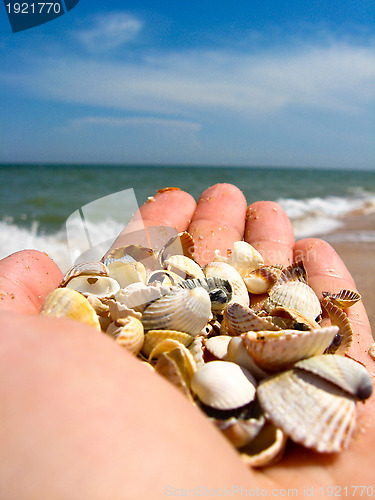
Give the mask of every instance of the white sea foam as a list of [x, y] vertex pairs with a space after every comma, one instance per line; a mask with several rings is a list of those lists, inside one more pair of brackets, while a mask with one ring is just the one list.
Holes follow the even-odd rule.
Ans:
[[[301, 200], [293, 199], [279, 199], [278, 201], [286, 211], [292, 222], [295, 233], [297, 239], [312, 236], [326, 235], [329, 241], [338, 241], [375, 242], [375, 231], [370, 228], [365, 231], [343, 232], [332, 234], [335, 230], [343, 226], [348, 217], [356, 215], [375, 213], [375, 194], [367, 192], [362, 189], [358, 189], [349, 196], [344, 198], [334, 196], [323, 198], [313, 198]], [[44, 234], [39, 228], [38, 224], [34, 223], [28, 228], [17, 226], [11, 217], [4, 217], [3, 221], [0, 221], [0, 258], [25, 248], [35, 249], [46, 252], [58, 265], [62, 271], [66, 271], [80, 254], [82, 246], [86, 240], [87, 234], [82, 234], [77, 225], [77, 232], [71, 231], [69, 238], [69, 247], [65, 226], [51, 234]], [[121, 230], [123, 226], [116, 220], [109, 217], [94, 225], [87, 219], [85, 231], [93, 242], [102, 241], [102, 246], [93, 247], [97, 251], [96, 258], [100, 258]]]

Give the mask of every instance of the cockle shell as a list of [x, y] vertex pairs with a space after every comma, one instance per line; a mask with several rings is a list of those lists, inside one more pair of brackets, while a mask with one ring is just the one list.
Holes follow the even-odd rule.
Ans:
[[323, 379], [311, 373], [307, 373], [302, 370], [289, 370], [268, 378], [260, 382], [257, 391], [257, 395], [261, 406], [266, 413], [266, 417], [272, 421], [276, 427], [281, 429], [294, 441], [319, 452], [339, 452], [347, 446], [355, 426], [355, 398]]
[[211, 302], [207, 291], [200, 287], [198, 287], [190, 290], [178, 288], [173, 289], [171, 292], [156, 300], [146, 307], [143, 314], [142, 321], [146, 330], [159, 329], [165, 329], [182, 331], [194, 335], [198, 335], [208, 322], [211, 312]]
[[273, 287], [279, 278], [282, 272], [281, 268], [278, 266], [263, 266], [258, 269], [256, 269], [246, 274], [243, 278], [246, 286], [249, 293], [257, 294], [261, 294], [266, 293]]
[[[177, 364], [178, 371], [182, 375], [190, 391], [190, 386], [192, 378], [197, 369], [197, 366], [193, 357], [189, 350], [179, 341], [171, 339], [166, 339], [156, 345], [149, 355], [149, 362], [153, 359], [158, 359], [167, 355], [168, 359], [173, 359]], [[155, 367], [157, 371], [157, 363]]]
[[72, 289], [77, 291], [84, 295], [90, 294], [96, 296], [99, 298], [108, 298], [114, 296], [120, 289], [118, 282], [112, 278], [103, 276], [86, 276], [83, 275], [72, 278], [66, 285], [66, 288]]
[[270, 422], [267, 422], [261, 429], [257, 436], [246, 445], [239, 450], [242, 461], [247, 465], [251, 467], [262, 467], [276, 462], [281, 459], [284, 452], [287, 440], [288, 439], [285, 433]]
[[167, 339], [177, 340], [187, 347], [192, 343], [194, 337], [187, 333], [174, 330], [149, 330], [146, 334], [144, 343], [142, 349], [142, 354], [147, 357], [151, 354], [152, 350], [161, 342]]
[[143, 345], [144, 339], [144, 331], [143, 326], [140, 320], [132, 316], [128, 316], [127, 318], [123, 318], [113, 323], [111, 323], [107, 329], [107, 333], [114, 337], [117, 343], [135, 355], [138, 355]]
[[94, 327], [96, 330], [100, 331], [101, 329], [97, 314], [92, 306], [89, 302], [83, 295], [76, 291], [68, 288], [57, 288], [47, 295], [40, 314], [46, 316], [66, 318], [82, 322]]
[[278, 307], [271, 310], [270, 316], [263, 318], [282, 329], [304, 330], [313, 329], [317, 329], [321, 326], [315, 321], [307, 317], [302, 313], [298, 311], [284, 307]]
[[252, 271], [262, 266], [264, 262], [261, 255], [253, 246], [248, 243], [244, 241], [236, 241], [233, 245], [233, 249], [231, 252], [229, 257], [224, 257], [217, 254], [213, 257], [213, 262], [224, 262], [234, 267], [241, 276], [243, 278]]
[[114, 322], [120, 319], [126, 318], [130, 316], [136, 317], [137, 319], [141, 319], [141, 313], [131, 308], [128, 308], [126, 305], [112, 299], [106, 299], [105, 302], [108, 307], [110, 316]]
[[230, 282], [226, 279], [220, 278], [215, 276], [207, 278], [205, 277], [202, 279], [188, 279], [181, 282], [177, 285], [183, 288], [191, 289], [200, 286], [208, 291], [210, 297], [212, 310], [217, 312], [222, 311], [227, 304], [231, 301], [233, 294], [233, 288]]
[[164, 261], [173, 255], [183, 255], [191, 259], [192, 259], [194, 253], [195, 247], [194, 239], [189, 233], [185, 231], [180, 233], [169, 240], [167, 242], [159, 252], [159, 261], [163, 267]]
[[196, 278], [201, 279], [205, 277], [203, 272], [200, 266], [194, 261], [188, 257], [181, 255], [173, 255], [164, 260], [163, 264], [165, 269], [173, 272], [179, 275], [183, 278]]
[[226, 361], [213, 361], [203, 365], [198, 368], [193, 377], [191, 383], [191, 388], [201, 402], [208, 406], [221, 410], [227, 410], [241, 407], [247, 404], [255, 398], [256, 384], [255, 380], [248, 371], [234, 363]]
[[296, 310], [302, 313], [307, 317], [315, 321], [322, 313], [319, 300], [314, 291], [305, 283], [297, 281], [291, 281], [293, 282], [286, 283], [275, 288], [265, 304], [266, 311], [270, 311], [276, 307], [285, 307]]
[[196, 366], [199, 367], [205, 364], [204, 355], [204, 339], [201, 335], [197, 335], [199, 336], [194, 337], [193, 341], [188, 348], [190, 353], [191, 353], [196, 363]]
[[337, 327], [333, 326], [305, 331], [293, 330], [270, 331], [250, 332], [242, 334], [244, 344], [248, 352], [258, 365], [265, 370], [282, 370], [289, 367], [298, 360], [325, 353], [324, 352], [331, 343], [338, 331]]
[[365, 367], [359, 363], [347, 357], [330, 354], [317, 356], [297, 362], [294, 367], [313, 373], [334, 384], [358, 399], [363, 400], [367, 399], [372, 394], [373, 388], [371, 377]]
[[342, 309], [348, 308], [352, 306], [361, 300], [361, 295], [356, 291], [343, 289], [339, 292], [334, 294], [327, 292], [322, 292], [323, 297], [328, 297], [331, 302], [335, 305]]
[[[142, 262], [145, 268], [149, 270], [155, 270], [160, 268], [160, 265], [156, 255], [152, 249], [138, 245], [127, 245], [125, 246], [116, 248], [109, 253], [104, 260], [104, 262], [109, 262], [113, 259], [120, 260], [127, 256], [131, 257], [134, 261], [138, 262]], [[129, 258], [128, 261], [132, 261]]]
[[241, 366], [246, 369], [258, 380], [267, 377], [268, 373], [258, 366], [254, 360], [248, 352], [244, 345], [242, 337], [231, 337], [227, 350], [227, 356], [228, 360], [233, 362]]
[[321, 301], [322, 306], [327, 312], [331, 322], [331, 324], [337, 326], [339, 329], [337, 336], [334, 341], [329, 347], [327, 351], [329, 353], [334, 353], [340, 355], [344, 355], [348, 350], [352, 342], [353, 336], [353, 332], [348, 318], [345, 312], [331, 301], [329, 297], [324, 297]]
[[231, 283], [233, 290], [232, 301], [240, 303], [247, 306], [249, 305], [249, 295], [244, 282], [240, 274], [230, 265], [224, 262], [213, 262], [204, 267], [204, 273], [207, 278], [212, 277], [217, 277], [221, 278], [226, 279]]
[[101, 262], [93, 261], [87, 261], [74, 265], [72, 268], [68, 270], [59, 284], [59, 287], [64, 287], [73, 278], [79, 276], [108, 276], [108, 267]]
[[178, 285], [184, 279], [179, 275], [171, 271], [165, 270], [157, 270], [150, 273], [147, 277], [147, 285], [151, 285], [160, 284], [171, 287]]
[[216, 358], [220, 360], [226, 360], [227, 356], [227, 351], [228, 345], [231, 339], [231, 337], [224, 335], [224, 336], [220, 335], [214, 336], [209, 338], [205, 340], [205, 348]]
[[280, 330], [279, 327], [262, 318], [257, 315], [248, 307], [238, 303], [232, 302], [225, 309], [223, 315], [227, 329], [228, 334], [233, 336], [242, 334], [248, 331], [271, 330]]

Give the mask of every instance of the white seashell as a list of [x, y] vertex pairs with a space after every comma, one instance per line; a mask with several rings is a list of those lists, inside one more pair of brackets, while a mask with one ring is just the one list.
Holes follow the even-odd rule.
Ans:
[[66, 288], [72, 289], [77, 291], [85, 295], [89, 294], [97, 296], [99, 298], [109, 298], [115, 295], [120, 289], [119, 284], [113, 278], [101, 276], [86, 276], [82, 275], [73, 278], [67, 283]]
[[41, 310], [41, 315], [46, 316], [66, 318], [82, 322], [91, 326], [100, 331], [101, 329], [97, 314], [93, 307], [85, 297], [77, 291], [66, 288], [57, 288], [47, 295]]
[[230, 417], [229, 419], [223, 420], [212, 418], [211, 419], [229, 441], [237, 448], [242, 448], [248, 444], [258, 435], [265, 423], [265, 419], [264, 415], [261, 415], [257, 418], [250, 418], [246, 419], [234, 417]]
[[204, 352], [204, 339], [201, 335], [197, 335], [199, 336], [194, 337], [192, 342], [188, 348], [192, 355], [196, 363], [197, 367], [199, 367], [205, 364], [204, 357], [203, 358]]
[[216, 358], [220, 360], [226, 360], [227, 354], [227, 350], [229, 342], [232, 338], [224, 334], [206, 339], [205, 344], [205, 348]]
[[119, 284], [121, 289], [133, 283], [140, 282], [145, 283], [146, 279], [146, 271], [145, 267], [142, 263], [138, 262], [131, 263], [127, 263], [120, 260], [114, 260], [108, 264], [109, 276], [116, 280]]
[[294, 441], [319, 452], [339, 452], [347, 446], [355, 426], [355, 399], [337, 387], [313, 374], [297, 370], [289, 370], [260, 382], [257, 391], [257, 395], [261, 406], [266, 413], [266, 417], [272, 421], [276, 427], [280, 428]]
[[218, 409], [223, 410], [238, 408], [249, 403], [254, 399], [256, 382], [249, 372], [235, 364], [227, 361], [213, 361], [199, 367], [192, 378], [191, 384], [191, 388], [201, 402], [208, 406]]
[[213, 262], [225, 262], [235, 268], [243, 279], [248, 273], [260, 267], [264, 264], [263, 258], [259, 252], [251, 245], [244, 241], [236, 241], [233, 245], [233, 249], [229, 257], [223, 257], [217, 254], [213, 257]]
[[121, 346], [125, 348], [134, 355], [138, 355], [141, 350], [144, 340], [144, 331], [143, 326], [140, 320], [132, 316], [128, 316], [110, 324], [106, 332], [115, 338], [116, 342]]
[[183, 281], [183, 278], [179, 275], [171, 271], [165, 270], [157, 270], [150, 273], [147, 277], [146, 281], [147, 285], [153, 285], [160, 284], [171, 287], [177, 285]]
[[294, 367], [313, 373], [336, 385], [353, 396], [361, 400], [367, 399], [372, 393], [373, 387], [371, 378], [366, 368], [352, 359], [342, 356], [326, 354], [326, 355], [317, 356], [297, 362]]
[[165, 269], [173, 272], [179, 275], [183, 278], [201, 279], [205, 277], [203, 272], [200, 266], [194, 261], [188, 257], [181, 255], [173, 255], [164, 260], [163, 264]]
[[250, 305], [249, 304], [249, 295], [244, 282], [240, 274], [230, 265], [224, 262], [213, 262], [204, 267], [204, 273], [207, 278], [213, 277], [217, 277], [221, 278], [226, 279], [231, 283], [233, 290], [232, 302], [237, 302], [246, 306]]
[[198, 335], [208, 322], [211, 314], [211, 302], [207, 291], [200, 287], [189, 290], [178, 288], [173, 289], [170, 293], [149, 304], [144, 311], [142, 319], [143, 324], [146, 330], [157, 329], [165, 329], [182, 331], [194, 335]]
[[142, 263], [146, 269], [151, 270], [155, 270], [160, 268], [160, 265], [156, 255], [152, 249], [138, 245], [125, 245], [127, 246], [117, 248], [113, 250], [108, 254], [104, 260], [104, 263], [111, 262], [114, 260], [122, 260], [126, 262], [132, 262], [134, 261]]
[[73, 278], [79, 276], [85, 276], [89, 275], [94, 276], [108, 276], [108, 267], [101, 262], [95, 261], [87, 261], [75, 265], [70, 269], [67, 272], [64, 276], [59, 285], [59, 287], [63, 287]]
[[281, 370], [289, 367], [298, 360], [325, 353], [324, 352], [331, 343], [338, 331], [337, 326], [328, 327], [310, 330], [306, 331], [292, 330], [249, 332], [242, 334], [244, 344], [248, 352], [258, 365], [265, 370]]
[[368, 352], [372, 359], [375, 360], [375, 344], [374, 342]]
[[169, 240], [162, 248], [159, 253], [159, 260], [162, 266], [166, 259], [173, 255], [183, 255], [188, 257], [192, 259], [194, 252], [195, 248], [194, 239], [189, 233], [185, 231], [180, 233]]
[[189, 387], [192, 378], [197, 369], [197, 366], [193, 357], [190, 351], [180, 342], [176, 340], [170, 339], [166, 339], [161, 342], [154, 347], [149, 356], [149, 361], [153, 359], [161, 357], [162, 355], [169, 354], [169, 356], [177, 360], [180, 370], [184, 372], [184, 376], [189, 383]]
[[256, 269], [246, 274], [243, 278], [246, 286], [249, 293], [257, 294], [261, 294], [266, 293], [274, 286], [281, 274], [282, 270], [277, 266], [263, 266], [258, 269]]
[[114, 322], [120, 319], [126, 318], [130, 316], [136, 317], [137, 319], [141, 319], [141, 313], [132, 309], [121, 303], [112, 299], [107, 299], [105, 302], [108, 307], [110, 316]]
[[225, 308], [223, 315], [228, 333], [233, 336], [242, 334], [248, 331], [271, 330], [280, 330], [280, 328], [274, 325], [265, 319], [257, 316], [249, 307], [233, 302]]
[[217, 277], [213, 277], [207, 278], [205, 277], [201, 279], [189, 279], [181, 281], [178, 285], [183, 288], [191, 289], [200, 286], [206, 290], [207, 290], [210, 296], [211, 303], [211, 307], [213, 311], [218, 312], [222, 311], [227, 304], [231, 301], [233, 293], [233, 289], [231, 283], [226, 279], [221, 278]]
[[322, 312], [319, 300], [314, 291], [305, 283], [298, 281], [292, 281], [279, 286], [275, 288], [265, 304], [266, 310], [270, 312], [274, 307], [285, 307], [296, 310], [302, 313], [307, 317], [315, 321], [320, 316]]
[[254, 360], [248, 352], [244, 345], [242, 337], [232, 337], [228, 345], [227, 352], [227, 356], [228, 360], [233, 362], [241, 366], [246, 369], [258, 380], [267, 377], [268, 373], [258, 366]]

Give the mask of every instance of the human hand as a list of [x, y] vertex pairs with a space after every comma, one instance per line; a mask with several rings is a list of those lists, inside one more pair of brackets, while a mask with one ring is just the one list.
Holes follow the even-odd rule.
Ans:
[[[338, 455], [319, 455], [296, 445], [291, 446], [283, 461], [260, 472], [246, 469], [230, 446], [191, 405], [163, 380], [148, 372], [142, 364], [120, 349], [105, 336], [98, 335], [88, 327], [67, 321], [17, 316], [12, 312], [2, 314], [3, 326], [0, 339], [1, 364], [0, 393], [4, 405], [0, 458], [5, 466], [1, 472], [0, 491], [5, 498], [141, 498], [166, 496], [168, 485], [177, 488], [196, 488], [200, 485], [215, 489], [236, 486], [267, 489], [296, 488], [301, 495], [304, 488], [315, 487], [319, 494], [321, 486], [369, 484], [375, 438], [373, 427], [373, 398], [360, 408], [356, 434], [348, 450]], [[246, 202], [238, 189], [228, 185], [218, 185], [205, 192], [197, 208], [193, 199], [181, 191], [163, 191], [141, 210], [146, 225], [170, 225], [181, 231], [189, 228], [196, 241], [198, 258], [201, 263], [210, 260], [213, 249], [218, 248], [223, 252], [242, 236], [263, 254], [266, 262], [286, 264], [293, 260], [293, 253], [304, 260], [310, 284], [319, 295], [324, 290], [337, 291], [343, 288], [353, 288], [353, 282], [343, 263], [329, 245], [318, 240], [305, 240], [295, 245], [290, 223], [280, 206], [269, 202], [258, 202], [250, 207], [246, 221]], [[44, 295], [58, 284], [60, 276], [54, 264], [39, 255], [40, 261], [29, 261], [30, 257], [23, 253], [12, 259], [25, 259], [20, 267], [14, 266], [15, 260], [2, 262], [1, 275], [7, 274], [7, 281], [1, 283], [3, 293], [14, 293], [15, 299], [8, 299], [7, 308], [25, 313], [37, 313]], [[351, 355], [366, 364], [370, 372], [374, 372], [373, 362], [366, 353], [373, 339], [363, 306], [358, 305], [349, 312], [355, 334]], [[23, 286], [17, 295], [28, 265], [36, 273], [27, 294]], [[128, 229], [116, 242], [130, 238]], [[11, 275], [8, 262], [13, 262]], [[358, 352], [357, 339], [362, 344]]]

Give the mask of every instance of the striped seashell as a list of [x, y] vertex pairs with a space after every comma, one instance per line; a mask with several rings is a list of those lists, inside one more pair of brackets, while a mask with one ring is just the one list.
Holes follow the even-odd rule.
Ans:
[[246, 306], [250, 305], [249, 304], [249, 295], [244, 282], [240, 274], [230, 265], [224, 262], [213, 262], [206, 265], [204, 269], [204, 273], [207, 278], [214, 277], [222, 278], [227, 280], [231, 283], [233, 291], [232, 300], [233, 302], [237, 302]]
[[57, 288], [47, 295], [41, 310], [41, 315], [45, 316], [65, 318], [75, 320], [92, 326], [99, 331], [101, 330], [100, 324], [96, 312], [85, 296], [74, 290], [67, 288]]
[[173, 255], [165, 259], [163, 264], [165, 269], [173, 272], [181, 276], [182, 278], [187, 279], [191, 278], [196, 279], [201, 279], [205, 277], [203, 272], [200, 266], [194, 261], [190, 258], [183, 255]]
[[197, 335], [199, 336], [194, 337], [192, 342], [189, 347], [189, 351], [192, 355], [196, 363], [196, 366], [199, 367], [205, 364], [204, 355], [204, 344], [205, 340], [201, 335]]
[[190, 351], [180, 342], [176, 340], [170, 339], [166, 339], [159, 343], [154, 348], [151, 352], [149, 357], [149, 361], [153, 359], [158, 359], [165, 355], [169, 355], [170, 358], [174, 358], [178, 365], [179, 369], [183, 374], [184, 378], [188, 381], [189, 388], [193, 376], [197, 369], [197, 366], [193, 357]]
[[367, 399], [372, 394], [373, 388], [371, 377], [365, 367], [359, 363], [347, 357], [330, 354], [317, 356], [297, 362], [294, 367], [313, 373], [326, 380], [334, 384], [358, 399], [363, 400]]
[[355, 426], [355, 398], [314, 374], [305, 372], [301, 370], [289, 370], [268, 378], [260, 382], [257, 391], [258, 400], [266, 415], [272, 422], [294, 441], [319, 452], [337, 452], [347, 447]]
[[282, 329], [304, 330], [313, 329], [317, 329], [321, 326], [315, 321], [307, 317], [303, 314], [298, 311], [284, 307], [278, 307], [271, 310], [270, 316], [265, 317], [268, 321], [278, 326]]
[[327, 292], [322, 292], [323, 297], [328, 297], [331, 302], [339, 308], [344, 309], [351, 307], [361, 300], [361, 295], [356, 291], [343, 289], [339, 292], [334, 294]]
[[198, 335], [208, 322], [211, 314], [211, 302], [207, 291], [200, 287], [190, 289], [192, 290], [176, 288], [166, 295], [156, 300], [146, 307], [143, 313], [142, 321], [146, 330], [165, 329], [182, 331], [194, 335]]
[[131, 308], [129, 308], [125, 305], [119, 302], [112, 299], [105, 299], [105, 303], [108, 307], [110, 316], [113, 322], [126, 318], [130, 316], [136, 317], [137, 319], [141, 319], [142, 315], [141, 313]]
[[183, 288], [191, 289], [200, 286], [208, 291], [210, 297], [212, 310], [216, 312], [222, 311], [227, 304], [231, 301], [233, 293], [233, 289], [231, 283], [226, 279], [221, 278], [217, 277], [212, 277], [208, 278], [204, 277], [203, 279], [188, 279], [181, 282], [177, 285]]
[[237, 241], [233, 243], [233, 248], [230, 252], [229, 257], [224, 257], [217, 254], [213, 257], [213, 262], [224, 262], [232, 266], [241, 276], [243, 278], [252, 271], [261, 267], [264, 263], [263, 257], [261, 255], [253, 246], [248, 243], [244, 241]]
[[274, 371], [286, 369], [296, 362], [302, 359], [322, 354], [332, 342], [338, 331], [337, 327], [333, 326], [305, 331], [292, 330], [249, 332], [242, 334], [242, 338], [247, 351], [254, 360], [262, 369]]
[[134, 355], [138, 355], [143, 345], [144, 339], [144, 330], [141, 321], [133, 316], [128, 316], [128, 317], [119, 319], [115, 322], [111, 323], [107, 329], [106, 333], [112, 336], [120, 346], [125, 348]]
[[282, 285], [281, 285], [272, 291], [272, 293], [265, 303], [265, 309], [269, 312], [276, 307], [285, 307], [296, 310], [303, 314], [314, 321], [319, 318], [322, 312], [319, 300], [314, 291], [305, 283], [298, 281], [293, 281]]
[[327, 348], [327, 353], [331, 354], [335, 354], [344, 355], [348, 351], [353, 339], [353, 332], [348, 318], [345, 312], [332, 302], [330, 300], [328, 297], [324, 297], [321, 301], [322, 306], [328, 314], [332, 325], [336, 325], [339, 329], [336, 337], [331, 345]]
[[67, 272], [59, 284], [59, 287], [65, 287], [70, 280], [78, 276], [108, 276], [108, 267], [101, 262], [93, 261], [87, 261], [75, 265], [70, 269]]
[[242, 337], [232, 337], [228, 345], [227, 352], [227, 356], [228, 360], [233, 362], [246, 369], [253, 375], [255, 379], [259, 380], [269, 375], [268, 373], [258, 366], [247, 350], [244, 344]]
[[195, 373], [191, 381], [191, 390], [198, 398], [202, 403], [210, 407], [221, 410], [228, 410], [238, 408], [243, 406], [254, 400], [256, 389], [256, 382], [249, 372], [234, 363], [226, 361], [212, 361], [199, 367]]
[[225, 309], [223, 315], [227, 329], [228, 334], [234, 336], [239, 335], [248, 331], [280, 330], [279, 326], [274, 325], [265, 319], [258, 316], [248, 307], [234, 302], [231, 302]]
[[153, 349], [161, 342], [167, 339], [177, 340], [178, 341], [187, 347], [192, 343], [194, 337], [193, 337], [187, 333], [174, 330], [149, 330], [145, 335], [145, 339], [142, 350], [142, 354], [147, 357], [149, 357]]
[[88, 295], [89, 294], [94, 295], [99, 298], [109, 298], [114, 296], [120, 289], [118, 282], [112, 278], [104, 276], [89, 276], [81, 275], [71, 279], [66, 285], [66, 288], [72, 289], [77, 291], [84, 295]]

